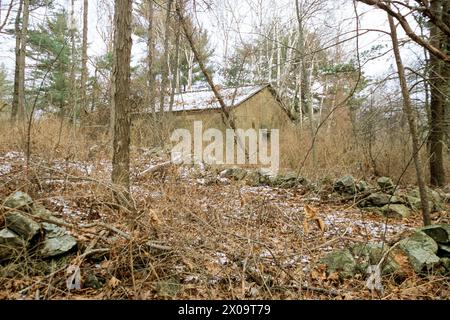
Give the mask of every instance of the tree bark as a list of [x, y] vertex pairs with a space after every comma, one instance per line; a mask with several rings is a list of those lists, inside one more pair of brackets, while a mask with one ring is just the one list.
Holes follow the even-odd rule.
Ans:
[[147, 35], [147, 55], [148, 53], [147, 62], [147, 72], [148, 84], [149, 100], [151, 109], [154, 117], [155, 115], [155, 84], [154, 61], [155, 50], [154, 23], [154, 7], [153, 0], [148, 0], [148, 7], [147, 18], [148, 22]]
[[424, 225], [430, 225], [431, 223], [430, 213], [428, 201], [428, 197], [423, 172], [419, 152], [420, 152], [416, 121], [413, 112], [411, 99], [403, 65], [400, 53], [396, 28], [393, 17], [388, 14], [388, 18], [391, 32], [391, 36], [394, 54], [403, 98], [403, 109], [408, 121], [412, 142], [414, 165], [415, 163], [416, 172], [421, 200], [422, 212]]
[[169, 80], [168, 78], [169, 74], [169, 46], [170, 28], [171, 12], [173, 0], [168, 0], [167, 4], [166, 13], [165, 27], [164, 44], [164, 54], [162, 64], [162, 78], [161, 82], [160, 103], [160, 111], [163, 112], [164, 110], [165, 99], [167, 95], [167, 91]]
[[81, 83], [82, 107], [86, 112], [88, 103], [87, 100], [87, 74], [88, 76], [87, 63], [88, 58], [87, 54], [88, 20], [88, 0], [84, 0], [83, 5], [83, 28], [82, 51], [82, 56], [81, 79]]
[[[73, 124], [75, 124], [77, 113], [77, 109], [76, 86], [75, 70], [76, 62], [76, 56], [75, 33], [75, 29], [74, 6], [74, 0], [71, 0], [70, 23], [71, 28], [70, 32], [71, 44], [71, 52], [72, 64], [70, 70], [70, 82], [69, 86], [70, 94], [69, 100], [70, 99], [73, 115], [72, 114], [73, 120]], [[61, 110], [61, 118], [63, 118], [66, 110]]]
[[180, 40], [180, 24], [178, 20], [177, 18], [177, 20], [175, 46], [175, 54], [172, 65], [173, 65], [174, 69], [173, 75], [174, 73], [174, 79], [172, 79], [172, 86], [170, 98], [169, 107], [170, 112], [172, 111], [174, 103], [174, 97], [178, 86], [179, 78], [179, 62]]
[[[430, 61], [430, 80], [431, 94], [430, 113], [431, 117], [430, 126], [430, 134], [429, 139], [430, 155], [429, 159], [431, 184], [435, 186], [441, 187], [445, 185], [445, 173], [443, 156], [444, 154], [444, 122], [445, 116], [444, 111], [446, 86], [447, 84], [444, 75], [445, 64], [437, 57], [431, 54]], [[430, 43], [434, 46], [439, 48], [443, 47], [444, 36], [440, 30], [436, 25], [432, 24], [430, 28]], [[442, 16], [442, 4], [440, 0], [432, 0], [430, 3], [432, 13], [436, 16]]]
[[19, 66], [20, 58], [21, 35], [20, 28], [20, 23], [23, 5], [23, 0], [19, 1], [19, 6], [15, 20], [15, 33], [16, 37], [15, 42], [15, 68], [14, 75], [13, 96], [11, 114], [11, 121], [16, 121], [19, 108], [19, 74], [20, 64]]
[[112, 182], [118, 191], [116, 195], [117, 200], [128, 208], [131, 206], [130, 197], [130, 178], [129, 174], [130, 158], [130, 124], [129, 109], [130, 67], [132, 40], [131, 36], [132, 14], [132, 0], [115, 0], [115, 6], [114, 23], [115, 27], [114, 36], [114, 67], [113, 72], [114, 76], [113, 93], [114, 130], [113, 143]]
[[29, 16], [29, 0], [23, 0], [22, 25], [20, 36], [20, 48], [18, 68], [18, 114], [19, 120], [24, 120], [26, 116], [25, 97], [25, 65], [26, 51], [27, 39]]

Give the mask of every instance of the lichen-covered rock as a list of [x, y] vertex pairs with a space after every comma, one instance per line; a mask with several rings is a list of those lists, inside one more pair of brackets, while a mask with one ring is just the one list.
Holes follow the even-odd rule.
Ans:
[[349, 249], [345, 249], [338, 251], [332, 252], [327, 255], [321, 259], [321, 263], [325, 264], [327, 266], [327, 270], [328, 274], [331, 274], [337, 272], [341, 278], [349, 278], [354, 276], [357, 271], [357, 263]]
[[377, 265], [381, 259], [387, 247], [380, 243], [368, 243], [364, 244], [358, 244], [350, 248], [350, 250], [356, 262], [356, 267], [357, 271], [361, 273], [365, 273], [370, 265]]
[[448, 272], [450, 272], [450, 258], [441, 258], [441, 262], [443, 266], [447, 271]]
[[248, 173], [247, 174], [245, 178], [245, 183], [250, 186], [260, 186], [261, 184], [261, 175], [259, 171], [252, 171]]
[[438, 250], [438, 245], [433, 239], [423, 232], [417, 231], [411, 236], [400, 241], [399, 248], [405, 252], [408, 257], [412, 267], [417, 274], [425, 270], [430, 270], [434, 267], [439, 264], [440, 260], [436, 254]]
[[9, 196], [6, 200], [5, 202], [5, 206], [10, 208], [23, 210], [28, 212], [32, 210], [33, 206], [33, 201], [31, 197], [27, 194], [21, 191], [17, 191]]
[[419, 230], [423, 232], [433, 239], [435, 241], [442, 244], [450, 244], [450, 225], [446, 224], [442, 224], [444, 225], [433, 225], [424, 227]]
[[292, 188], [296, 187], [300, 185], [306, 186], [308, 185], [308, 181], [302, 177], [298, 177], [297, 173], [293, 172], [289, 172], [279, 175], [275, 178], [271, 179], [271, 181], [270, 185], [275, 187], [288, 188]]
[[411, 213], [411, 210], [406, 206], [402, 204], [389, 204], [391, 205], [386, 205], [381, 208], [382, 213], [387, 217], [397, 219], [403, 219], [409, 217]]
[[26, 241], [28, 241], [32, 239], [39, 234], [40, 230], [40, 225], [32, 219], [19, 212], [9, 212], [5, 217], [5, 224], [7, 228], [13, 231]]
[[0, 231], [0, 261], [8, 260], [23, 251], [26, 247], [26, 242], [18, 235], [11, 230], [6, 228], [1, 230]]
[[360, 202], [359, 206], [362, 207], [382, 207], [389, 204], [402, 204], [402, 200], [396, 196], [392, 196], [388, 194], [382, 193], [373, 193]]
[[389, 191], [393, 190], [395, 186], [391, 178], [387, 177], [380, 177], [377, 181], [378, 186], [383, 190], [385, 191]]
[[356, 186], [358, 192], [365, 192], [369, 190], [369, 185], [366, 181], [362, 180], [358, 182]]
[[72, 250], [78, 244], [75, 238], [68, 234], [66, 230], [53, 224], [46, 223], [42, 223], [42, 226], [45, 232], [45, 238], [40, 244], [38, 251], [39, 256], [42, 258], [47, 258], [57, 256], [68, 252]]
[[350, 175], [347, 175], [343, 177], [336, 181], [333, 187], [334, 190], [341, 194], [354, 195], [356, 192], [356, 185], [354, 177]]
[[440, 244], [438, 244], [438, 256], [442, 258], [450, 258], [450, 245]]
[[88, 272], [85, 279], [83, 284], [83, 288], [85, 288], [100, 289], [102, 286], [102, 284], [96, 276], [92, 272]]
[[[358, 244], [354, 246], [350, 249], [356, 261], [356, 269], [359, 273], [364, 274], [367, 272], [369, 266], [378, 265], [386, 252], [389, 250], [389, 246], [385, 244], [381, 243], [368, 243], [364, 244]], [[382, 271], [382, 275], [394, 274], [402, 274], [404, 270], [401, 270], [401, 267], [391, 254], [388, 254], [383, 263], [381, 267]]]
[[34, 216], [40, 218], [48, 219], [53, 217], [52, 212], [46, 209], [46, 208], [41, 205], [36, 205], [35, 203], [33, 211], [30, 213]]
[[230, 179], [239, 181], [243, 180], [246, 176], [247, 175], [247, 171], [245, 169], [239, 168], [229, 168], [222, 172], [221, 176], [225, 178], [229, 178]]
[[[427, 192], [430, 210], [433, 212], [439, 211], [443, 209], [443, 203], [444, 203], [443, 199], [439, 193], [429, 188], [427, 188]], [[410, 204], [413, 209], [420, 209], [421, 205], [421, 200], [419, 188], [417, 188], [408, 192], [408, 196], [407, 194], [409, 204]]]

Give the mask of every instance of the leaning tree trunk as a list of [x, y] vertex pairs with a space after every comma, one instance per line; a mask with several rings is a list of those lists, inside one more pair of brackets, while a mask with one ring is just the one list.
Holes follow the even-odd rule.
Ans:
[[130, 71], [130, 65], [132, 41], [131, 35], [132, 13], [132, 0], [115, 0], [115, 13], [114, 22], [115, 26], [114, 39], [114, 67], [113, 72], [114, 76], [113, 91], [113, 110], [114, 114], [113, 147], [112, 176], [112, 182], [116, 189], [116, 197], [119, 202], [129, 208], [131, 207], [129, 167], [130, 163], [129, 155], [130, 151], [130, 128], [129, 105]]
[[431, 223], [430, 213], [427, 192], [419, 153], [420, 151], [419, 142], [416, 123], [413, 112], [412, 105], [404, 69], [400, 53], [396, 28], [393, 17], [388, 15], [389, 24], [390, 26], [393, 49], [399, 77], [403, 99], [403, 110], [407, 117], [412, 140], [413, 156], [419, 188], [421, 200], [422, 212], [424, 225], [430, 225]]

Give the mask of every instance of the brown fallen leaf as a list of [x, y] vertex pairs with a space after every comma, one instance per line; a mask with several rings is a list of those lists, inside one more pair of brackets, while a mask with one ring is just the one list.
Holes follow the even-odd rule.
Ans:
[[303, 223], [303, 227], [305, 235], [307, 235], [309, 233], [309, 229], [308, 220], [304, 220]]
[[116, 278], [113, 276], [108, 282], [108, 287], [112, 288], [112, 289], [116, 288], [120, 283], [120, 280]]
[[321, 218], [316, 218], [315, 220], [318, 226], [322, 233], [324, 233], [326, 229], [326, 226], [324, 222]]
[[312, 208], [311, 206], [307, 205], [306, 204], [304, 208], [305, 211], [305, 215], [306, 219], [310, 220], [314, 219], [317, 215], [317, 210]]

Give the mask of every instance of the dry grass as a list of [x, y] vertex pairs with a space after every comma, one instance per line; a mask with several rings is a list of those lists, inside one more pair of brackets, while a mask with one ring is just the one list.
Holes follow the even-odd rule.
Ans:
[[[11, 131], [18, 138], [20, 130], [11, 130], [6, 125], [1, 127], [0, 166], [10, 164], [9, 172], [0, 174], [0, 200], [15, 190], [25, 190], [37, 201], [74, 226], [70, 231], [80, 242], [78, 253], [50, 261], [41, 261], [29, 255], [21, 255], [19, 259], [3, 265], [0, 272], [0, 298], [74, 299], [79, 298], [104, 299], [378, 299], [430, 299], [449, 298], [449, 279], [438, 275], [420, 277], [413, 275], [405, 279], [384, 278], [385, 291], [382, 296], [374, 296], [365, 287], [363, 277], [343, 281], [332, 275], [328, 277], [318, 260], [327, 252], [354, 243], [380, 240], [387, 228], [388, 241], [420, 225], [419, 214], [404, 222], [389, 221], [388, 225], [376, 215], [364, 214], [350, 204], [330, 201], [328, 197], [329, 191], [326, 186], [315, 192], [300, 188], [286, 190], [263, 187], [248, 187], [234, 182], [205, 186], [196, 179], [212, 174], [212, 171], [203, 172], [197, 168], [170, 168], [149, 177], [141, 174], [147, 167], [166, 160], [143, 149], [134, 148], [132, 154], [133, 195], [137, 206], [137, 213], [131, 214], [115, 205], [109, 182], [108, 140], [105, 133], [92, 133], [85, 129], [74, 130], [65, 123], [58, 143], [59, 125], [57, 121], [48, 120], [33, 128], [32, 165], [26, 171], [21, 140], [11, 138]], [[108, 253], [90, 255], [80, 264], [83, 280], [94, 274], [102, 284], [102, 289], [87, 288], [70, 292], [66, 288], [65, 271], [69, 265], [79, 262], [77, 255], [83, 254], [104, 228], [99, 224], [86, 229], [74, 227], [92, 222], [101, 222], [115, 227], [129, 234], [129, 240], [109, 230], [99, 239], [96, 248], [108, 248]], [[335, 175], [351, 172], [352, 162], [341, 157], [334, 160], [330, 158], [333, 142], [326, 140], [320, 148], [320, 173], [310, 174], [318, 177], [322, 174]], [[314, 208], [327, 225], [325, 233], [311, 223], [309, 234], [303, 228], [305, 204]], [[168, 247], [172, 250], [159, 250], [147, 244], [149, 239]], [[6, 211], [1, 206], [0, 217]], [[335, 136], [334, 144], [341, 139]]]

